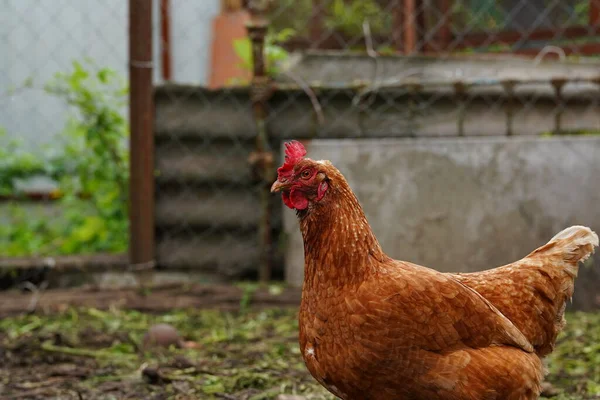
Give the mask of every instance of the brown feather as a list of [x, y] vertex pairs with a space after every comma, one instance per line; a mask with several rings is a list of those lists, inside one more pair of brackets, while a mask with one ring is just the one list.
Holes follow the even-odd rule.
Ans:
[[540, 356], [545, 356], [553, 350], [557, 336], [565, 325], [564, 312], [567, 300], [571, 299], [574, 291], [574, 281], [577, 275], [578, 263], [588, 258], [598, 244], [598, 236], [588, 228], [575, 226], [562, 231], [545, 245], [537, 249], [523, 259], [505, 266], [482, 272], [455, 275], [457, 279], [478, 292], [493, 304], [519, 328], [531, 343]]
[[303, 187], [303, 193], [310, 201], [308, 207], [297, 212], [304, 241], [305, 275], [300, 313], [300, 348], [309, 371], [324, 387], [343, 399], [522, 400], [535, 399], [539, 396], [543, 370], [540, 356], [550, 352], [561, 324], [564, 301], [572, 295], [577, 263], [594, 249], [594, 241], [579, 232], [560, 236], [515, 264], [476, 274], [445, 274], [410, 263], [393, 260], [384, 253], [369, 225], [358, 201], [340, 172], [329, 163], [303, 159], [296, 168], [314, 167], [328, 181], [328, 193], [319, 201], [314, 201], [314, 189]]

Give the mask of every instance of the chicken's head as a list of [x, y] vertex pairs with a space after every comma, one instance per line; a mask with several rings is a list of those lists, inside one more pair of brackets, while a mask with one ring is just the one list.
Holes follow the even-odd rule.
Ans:
[[271, 188], [271, 192], [277, 192], [281, 191], [283, 200], [286, 206], [292, 209], [299, 210], [304, 210], [308, 208], [310, 204], [320, 202], [324, 197], [329, 187], [329, 179], [327, 173], [327, 164], [319, 161], [315, 161], [305, 157], [307, 152], [304, 146], [299, 141], [292, 141], [285, 144], [285, 161], [281, 167], [277, 169], [278, 177]]

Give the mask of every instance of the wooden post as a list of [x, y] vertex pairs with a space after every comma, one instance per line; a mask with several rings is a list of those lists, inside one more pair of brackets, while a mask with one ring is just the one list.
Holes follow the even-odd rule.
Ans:
[[439, 30], [438, 34], [439, 40], [438, 47], [438, 51], [449, 51], [448, 47], [452, 40], [452, 28], [451, 30], [452, 22], [452, 0], [440, 0], [439, 3], [440, 11], [442, 14], [442, 24]]
[[130, 232], [130, 240], [129, 247], [131, 264], [139, 269], [154, 268], [155, 233], [154, 228], [154, 157], [153, 114], [154, 110], [152, 74], [153, 70], [152, 43], [152, 0], [129, 0], [129, 35], [130, 121], [130, 192], [129, 196]]
[[318, 43], [324, 40], [324, 15], [325, 9], [323, 4], [323, 0], [312, 0], [313, 5], [311, 14], [310, 19], [309, 28], [309, 32], [311, 44], [310, 47], [312, 48], [315, 43], [319, 44]]
[[596, 28], [596, 30], [600, 28], [600, 0], [590, 0], [589, 9], [589, 25], [595, 28]]
[[403, 17], [404, 25], [403, 23], [404, 50], [405, 54], [409, 55], [415, 53], [417, 45], [416, 40], [417, 36], [416, 19], [416, 0], [404, 0], [404, 6]]

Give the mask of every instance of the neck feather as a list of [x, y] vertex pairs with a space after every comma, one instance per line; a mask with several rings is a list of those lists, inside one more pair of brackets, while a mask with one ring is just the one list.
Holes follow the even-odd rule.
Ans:
[[364, 280], [366, 275], [375, 271], [378, 264], [388, 258], [384, 253], [369, 224], [358, 200], [341, 174], [338, 175], [324, 199], [305, 212], [299, 214], [301, 230], [304, 242], [305, 264], [305, 283], [308, 287], [316, 285], [318, 281], [337, 282], [341, 285]]

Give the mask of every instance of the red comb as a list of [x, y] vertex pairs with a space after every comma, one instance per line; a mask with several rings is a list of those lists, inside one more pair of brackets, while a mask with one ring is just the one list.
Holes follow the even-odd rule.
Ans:
[[290, 161], [291, 162], [295, 163], [304, 157], [307, 153], [306, 149], [300, 142], [293, 140], [293, 141], [285, 143], [285, 148], [286, 146], [285, 152], [286, 162]]
[[300, 142], [293, 140], [293, 141], [285, 143], [285, 161], [283, 165], [277, 170], [279, 176], [285, 176], [289, 175], [293, 168], [296, 163], [302, 159], [307, 153], [306, 149]]

